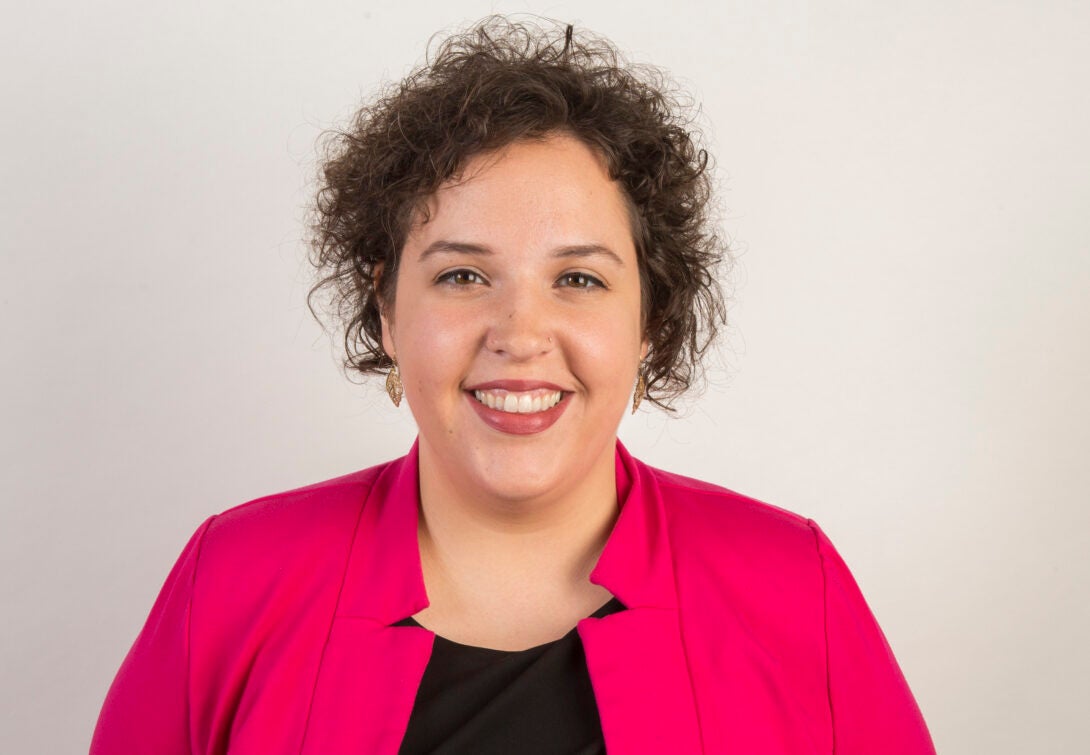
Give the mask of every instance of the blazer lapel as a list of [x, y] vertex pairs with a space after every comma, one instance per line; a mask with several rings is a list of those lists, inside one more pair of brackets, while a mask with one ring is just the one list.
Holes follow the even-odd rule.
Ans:
[[435, 634], [419, 627], [389, 626], [423, 609], [428, 603], [421, 570], [417, 540], [417, 447], [415, 443], [407, 456], [390, 464], [377, 480], [362, 510], [341, 592], [317, 678], [302, 750], [306, 755], [334, 755], [338, 753], [394, 753], [398, 752], [433, 643]]
[[[302, 751], [306, 755], [335, 755], [339, 753], [397, 753], [435, 640], [432, 632], [418, 627], [390, 625], [428, 606], [417, 544], [418, 491], [416, 443], [405, 458], [391, 463], [378, 478], [362, 510], [340, 595], [315, 686]], [[587, 618], [578, 623], [609, 754], [701, 752], [701, 735], [684, 647], [681, 639], [672, 557], [658, 487], [618, 441], [616, 460], [619, 518], [589, 579], [617, 596], [628, 609], [599, 619]]]
[[599, 711], [608, 753], [698, 752], [703, 751], [699, 724], [685, 650], [681, 638], [672, 558], [659, 490], [618, 441], [617, 448], [617, 490], [621, 512], [589, 581], [607, 587], [628, 609], [599, 619], [586, 618], [578, 626]]

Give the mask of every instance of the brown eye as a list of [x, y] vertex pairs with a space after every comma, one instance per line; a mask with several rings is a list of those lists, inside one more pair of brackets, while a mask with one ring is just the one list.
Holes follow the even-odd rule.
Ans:
[[448, 272], [440, 276], [436, 281], [440, 283], [449, 283], [458, 286], [465, 286], [485, 282], [482, 276], [478, 273], [472, 270], [466, 269], [456, 269]]
[[600, 287], [604, 288], [604, 284], [598, 278], [584, 273], [575, 272], [564, 274], [558, 281], [561, 286], [582, 289], [586, 289], [594, 287]]

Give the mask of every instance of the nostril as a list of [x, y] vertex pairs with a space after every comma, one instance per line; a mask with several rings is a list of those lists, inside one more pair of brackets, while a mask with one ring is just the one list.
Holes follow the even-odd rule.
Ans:
[[484, 344], [488, 350], [518, 358], [527, 358], [551, 351], [554, 347], [554, 338], [548, 327], [542, 327], [540, 323], [531, 324], [522, 322], [517, 318], [518, 324], [504, 320], [500, 326], [491, 328], [485, 337]]

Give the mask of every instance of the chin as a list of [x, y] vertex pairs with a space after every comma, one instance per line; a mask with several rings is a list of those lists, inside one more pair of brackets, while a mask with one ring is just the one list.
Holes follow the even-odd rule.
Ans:
[[[508, 502], [513, 504], [522, 503], [555, 495], [561, 492], [562, 481], [528, 476], [530, 475], [516, 473], [509, 475], [490, 475], [489, 479], [478, 481], [479, 489], [491, 496], [494, 500]], [[513, 469], [521, 471], [517, 466]]]

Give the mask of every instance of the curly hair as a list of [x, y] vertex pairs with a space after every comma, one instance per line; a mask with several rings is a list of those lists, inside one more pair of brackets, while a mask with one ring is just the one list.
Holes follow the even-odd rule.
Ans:
[[573, 135], [598, 151], [628, 203], [640, 271], [643, 325], [650, 346], [643, 367], [648, 399], [665, 409], [701, 375], [701, 359], [727, 318], [718, 269], [731, 258], [728, 247], [713, 230], [710, 215], [709, 153], [697, 144], [698, 135], [684, 98], [659, 69], [629, 64], [609, 41], [561, 25], [549, 30], [492, 16], [441, 42], [423, 65], [358, 110], [348, 128], [327, 133], [311, 227], [311, 261], [320, 275], [307, 300], [313, 314], [313, 296], [329, 290], [328, 306], [344, 326], [345, 367], [367, 375], [392, 365], [381, 344], [380, 302], [393, 303], [401, 252], [414, 221], [427, 218], [427, 200], [445, 182], [456, 177], [470, 158], [527, 139], [540, 139], [559, 132]]

